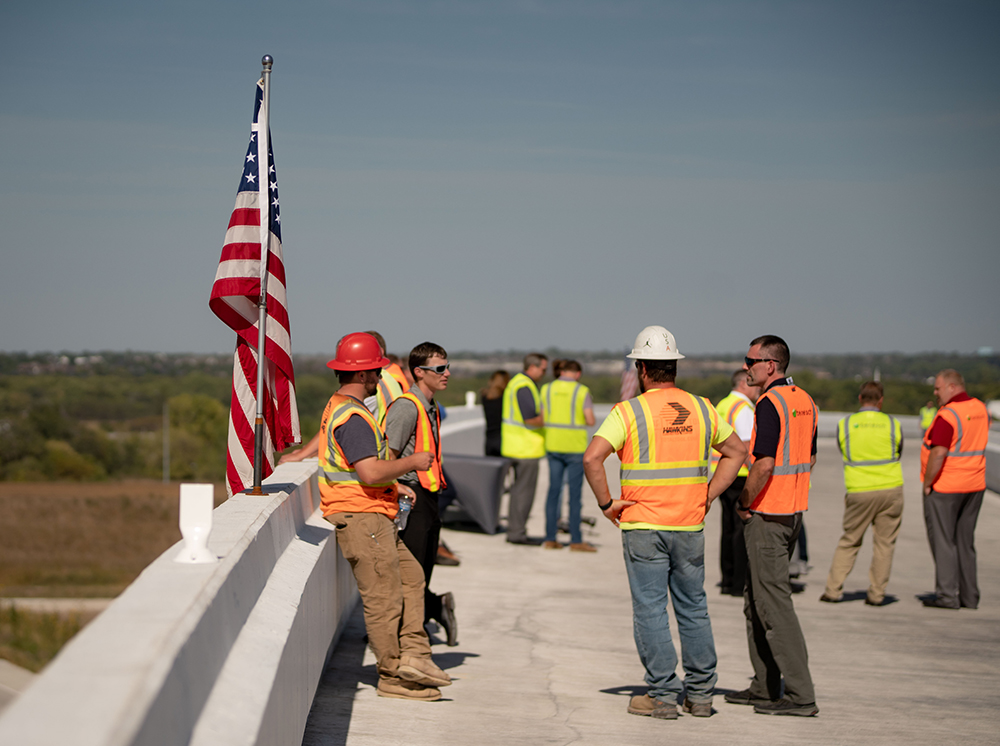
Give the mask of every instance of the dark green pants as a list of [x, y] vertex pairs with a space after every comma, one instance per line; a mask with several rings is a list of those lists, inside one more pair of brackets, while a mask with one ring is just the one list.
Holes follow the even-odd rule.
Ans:
[[792, 603], [789, 564], [802, 524], [802, 514], [768, 520], [759, 514], [753, 514], [744, 526], [748, 560], [744, 610], [747, 622], [749, 652], [755, 675], [749, 688], [754, 697], [776, 700], [781, 696], [781, 679], [785, 682], [785, 697], [796, 704], [815, 703], [815, 694], [808, 666], [808, 655], [804, 638]]

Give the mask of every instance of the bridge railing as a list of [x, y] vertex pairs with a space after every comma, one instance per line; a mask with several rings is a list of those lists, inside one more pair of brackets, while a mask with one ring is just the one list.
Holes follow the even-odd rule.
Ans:
[[226, 746], [299, 742], [325, 662], [359, 596], [352, 573], [336, 546], [332, 527], [320, 518], [315, 460], [280, 466], [265, 484], [266, 496], [237, 495], [215, 509], [209, 549], [222, 559], [213, 564], [178, 564], [173, 561], [182, 546], [177, 544], [154, 561], [110, 606], [67, 645], [23, 695], [0, 716], [0, 744], [63, 744], [112, 746], [194, 744]]

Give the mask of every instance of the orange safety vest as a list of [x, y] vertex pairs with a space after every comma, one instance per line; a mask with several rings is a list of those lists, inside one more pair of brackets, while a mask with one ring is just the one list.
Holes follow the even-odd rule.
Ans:
[[[989, 414], [985, 406], [980, 400], [973, 398], [965, 401], [949, 403], [938, 410], [935, 419], [942, 418], [952, 426], [952, 439], [943, 465], [933, 485], [934, 491], [944, 493], [959, 493], [974, 492], [986, 489], [985, 474], [985, 452], [989, 437]], [[923, 483], [931, 447], [929, 435], [934, 427], [933, 423], [925, 434], [921, 451], [921, 465], [920, 476]]]
[[[780, 385], [766, 392], [757, 403], [758, 413], [762, 401], [768, 398], [776, 408], [780, 422], [780, 434], [772, 475], [749, 507], [749, 511], [773, 515], [790, 515], [807, 510], [809, 492], [813, 437], [817, 429], [818, 408], [807, 392], [795, 385]], [[755, 419], [750, 449], [753, 454], [757, 433]]]
[[621, 499], [635, 501], [635, 505], [626, 507], [621, 514], [621, 522], [642, 522], [662, 526], [697, 526], [705, 522], [709, 461], [712, 442], [718, 430], [719, 415], [707, 400], [676, 388], [657, 388], [615, 406], [626, 425], [626, 440], [617, 453], [620, 460]]
[[415, 405], [418, 419], [415, 434], [414, 453], [429, 452], [433, 454], [434, 459], [429, 470], [416, 472], [421, 486], [429, 491], [436, 492], [444, 489], [446, 485], [441, 464], [440, 433], [441, 422], [439, 409], [435, 409], [437, 438], [433, 437], [436, 430], [432, 429], [430, 417], [418, 397], [409, 391], [399, 397], [396, 401], [407, 399]]
[[405, 391], [410, 387], [400, 366], [395, 363], [391, 363], [385, 370], [399, 383], [401, 391]]
[[395, 482], [371, 485], [361, 482], [355, 470], [351, 467], [334, 435], [335, 430], [353, 416], [360, 416], [375, 434], [379, 460], [386, 460], [388, 456], [387, 445], [382, 431], [367, 408], [350, 397], [334, 393], [326, 406], [321, 421], [319, 459], [320, 475], [318, 480], [321, 497], [321, 508], [324, 516], [340, 512], [382, 513], [393, 519], [398, 511], [397, 489]]

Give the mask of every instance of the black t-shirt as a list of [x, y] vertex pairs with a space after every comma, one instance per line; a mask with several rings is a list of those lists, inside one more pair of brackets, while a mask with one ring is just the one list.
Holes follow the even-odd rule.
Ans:
[[[780, 418], [774, 404], [769, 400], [762, 397], [757, 403], [755, 413], [755, 424], [756, 434], [753, 453], [754, 458], [776, 457], [778, 444], [780, 437]], [[791, 385], [791, 378], [774, 382], [765, 389], [764, 393], [777, 386]], [[817, 432], [814, 432], [812, 444], [811, 454], [815, 455], [817, 451]]]

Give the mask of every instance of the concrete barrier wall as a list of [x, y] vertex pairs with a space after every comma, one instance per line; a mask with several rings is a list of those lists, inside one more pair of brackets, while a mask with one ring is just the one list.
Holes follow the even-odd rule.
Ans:
[[338, 550], [331, 526], [320, 518], [315, 460], [279, 467], [265, 485], [266, 496], [238, 495], [215, 509], [209, 549], [222, 558], [217, 564], [185, 565], [174, 562], [180, 543], [155, 560], [116, 601], [68, 645], [0, 719], [0, 744], [153, 745], [199, 743], [226, 746], [299, 742], [324, 664], [358, 597], [351, 569]]

